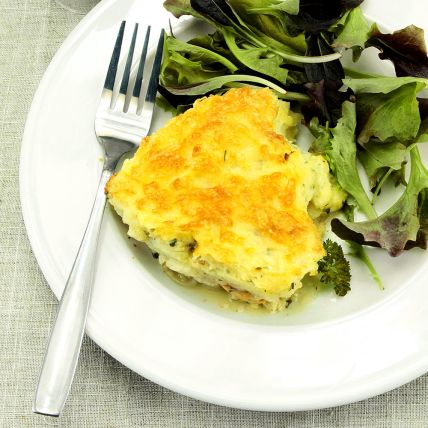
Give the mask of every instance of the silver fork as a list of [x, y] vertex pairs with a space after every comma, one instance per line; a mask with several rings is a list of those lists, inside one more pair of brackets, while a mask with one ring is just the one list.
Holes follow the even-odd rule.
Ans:
[[56, 320], [51, 333], [39, 379], [33, 407], [33, 412], [53, 416], [59, 416], [69, 392], [76, 368], [82, 342], [91, 295], [98, 237], [106, 202], [105, 187], [122, 156], [139, 145], [143, 137], [148, 134], [151, 126], [161, 64], [164, 32], [161, 32], [145, 98], [142, 93], [142, 84], [150, 33], [150, 26], [146, 32], [141, 57], [129, 106], [125, 104], [126, 95], [130, 84], [130, 76], [138, 30], [138, 23], [135, 26], [117, 99], [113, 101], [113, 93], [126, 23], [123, 21], [120, 27], [109, 66], [95, 120], [95, 132], [98, 140], [103, 147], [105, 160], [101, 177], [90, 217], [79, 249], [66, 284], [59, 306]]

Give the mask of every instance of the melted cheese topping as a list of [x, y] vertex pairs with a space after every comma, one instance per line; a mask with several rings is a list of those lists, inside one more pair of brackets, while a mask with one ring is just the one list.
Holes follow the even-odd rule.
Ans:
[[109, 200], [129, 227], [129, 235], [146, 243], [160, 254], [160, 261], [170, 269], [209, 285], [229, 286], [236, 290], [246, 291], [260, 299], [277, 303], [279, 298], [288, 298], [300, 285], [300, 281], [306, 274], [316, 272], [318, 260], [324, 256], [321, 234], [308, 213], [308, 203], [318, 210], [341, 208], [344, 196], [331, 181], [326, 161], [320, 156], [305, 156], [279, 132], [291, 137], [297, 121], [287, 103], [279, 102], [270, 89], [252, 89], [247, 87], [229, 90], [224, 96], [213, 96], [197, 101], [193, 108], [174, 118], [153, 135], [144, 139], [134, 158], [125, 162], [120, 172], [111, 179], [107, 186]]

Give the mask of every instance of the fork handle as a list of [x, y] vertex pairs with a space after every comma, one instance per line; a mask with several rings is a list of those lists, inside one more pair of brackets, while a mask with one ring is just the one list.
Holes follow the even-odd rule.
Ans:
[[97, 245], [98, 238], [106, 201], [104, 189], [112, 173], [104, 168], [100, 181], [88, 224], [60, 301], [56, 320], [51, 333], [39, 379], [33, 407], [33, 412], [54, 416], [58, 416], [63, 408], [70, 389], [76, 368], [83, 337], [91, 297]]

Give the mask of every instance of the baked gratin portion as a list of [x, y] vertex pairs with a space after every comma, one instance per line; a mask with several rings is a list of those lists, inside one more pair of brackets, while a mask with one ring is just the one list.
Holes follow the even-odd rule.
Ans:
[[137, 240], [145, 242], [152, 252], [159, 254], [159, 262], [179, 278], [188, 278], [209, 286], [221, 287], [231, 294], [232, 298], [266, 306], [269, 310], [280, 310], [299, 287], [304, 276], [317, 273], [317, 263], [324, 255], [321, 227], [315, 217], [341, 208], [345, 195], [332, 180], [327, 162], [320, 156], [304, 155], [293, 143], [299, 116], [290, 111], [288, 103], [278, 100], [271, 90], [245, 87], [230, 90], [221, 96], [217, 95], [198, 100], [192, 108], [172, 119], [161, 129], [144, 140], [133, 158], [124, 162], [120, 171], [110, 179], [106, 189], [111, 204], [129, 227], [128, 235]]

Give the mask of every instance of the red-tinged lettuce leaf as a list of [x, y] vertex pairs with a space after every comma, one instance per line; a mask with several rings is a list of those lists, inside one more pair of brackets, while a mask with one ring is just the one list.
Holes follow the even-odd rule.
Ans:
[[391, 34], [383, 34], [375, 26], [367, 45], [377, 47], [381, 52], [378, 56], [384, 60], [390, 60], [394, 65], [397, 76], [411, 76], [428, 78], [428, 59], [423, 30], [413, 25], [412, 25]]
[[209, 19], [216, 23], [226, 26], [230, 25], [231, 22], [237, 22], [236, 16], [226, 0], [190, 0], [190, 4], [193, 9], [198, 13]]
[[312, 34], [316, 34], [326, 30], [339, 20], [345, 12], [359, 6], [364, 0], [331, 0], [327, 1], [323, 0], [300, 0], [299, 13], [291, 19], [287, 21], [287, 27], [294, 27], [296, 32], [305, 31]]
[[418, 232], [416, 240], [408, 242], [405, 249], [410, 249], [414, 247], [418, 247], [423, 249], [427, 249], [428, 237], [428, 189], [424, 189], [419, 195], [418, 204], [418, 215], [420, 224], [420, 228]]
[[[305, 64], [304, 67], [309, 82], [319, 82], [322, 80], [335, 82], [342, 87], [342, 81], [345, 77], [345, 73], [339, 60], [329, 61], [331, 62], [312, 64]], [[331, 48], [329, 44], [322, 35], [313, 35], [308, 37], [307, 42], [307, 49], [306, 56], [317, 56], [328, 55], [334, 53], [333, 49]]]
[[415, 247], [426, 249], [427, 245], [428, 221], [428, 204], [427, 200], [428, 182], [428, 172], [423, 164], [417, 148], [413, 147], [411, 151], [411, 171], [409, 181], [405, 191], [396, 203], [383, 214], [375, 219], [362, 222], [348, 222], [334, 219], [331, 224], [333, 232], [342, 239], [353, 241], [361, 245], [365, 245], [384, 248], [393, 257], [400, 255], [403, 251]]
[[[309, 96], [311, 97], [311, 101], [302, 107], [302, 112], [307, 123], [310, 123], [313, 118], [317, 117], [320, 123], [324, 125], [328, 122], [332, 126], [336, 125], [342, 114], [342, 105], [344, 101], [349, 100], [352, 95], [352, 91], [340, 92], [339, 89], [343, 86], [342, 81], [345, 75], [343, 68], [339, 60], [321, 64], [305, 64], [305, 70], [309, 83], [305, 85]], [[307, 55], [313, 56], [326, 55], [334, 52], [322, 35], [313, 35], [308, 37], [307, 42], [308, 46]]]
[[332, 126], [335, 126], [342, 115], [342, 105], [344, 101], [352, 100], [353, 96], [351, 91], [343, 92], [339, 91], [340, 87], [336, 81], [328, 80], [322, 80], [319, 82], [306, 84], [307, 93], [312, 100], [302, 106], [302, 110], [306, 123], [310, 123], [315, 116], [323, 126], [328, 123]]
[[418, 98], [419, 107], [420, 117], [421, 115], [421, 120], [428, 118], [428, 99], [426, 99]]

